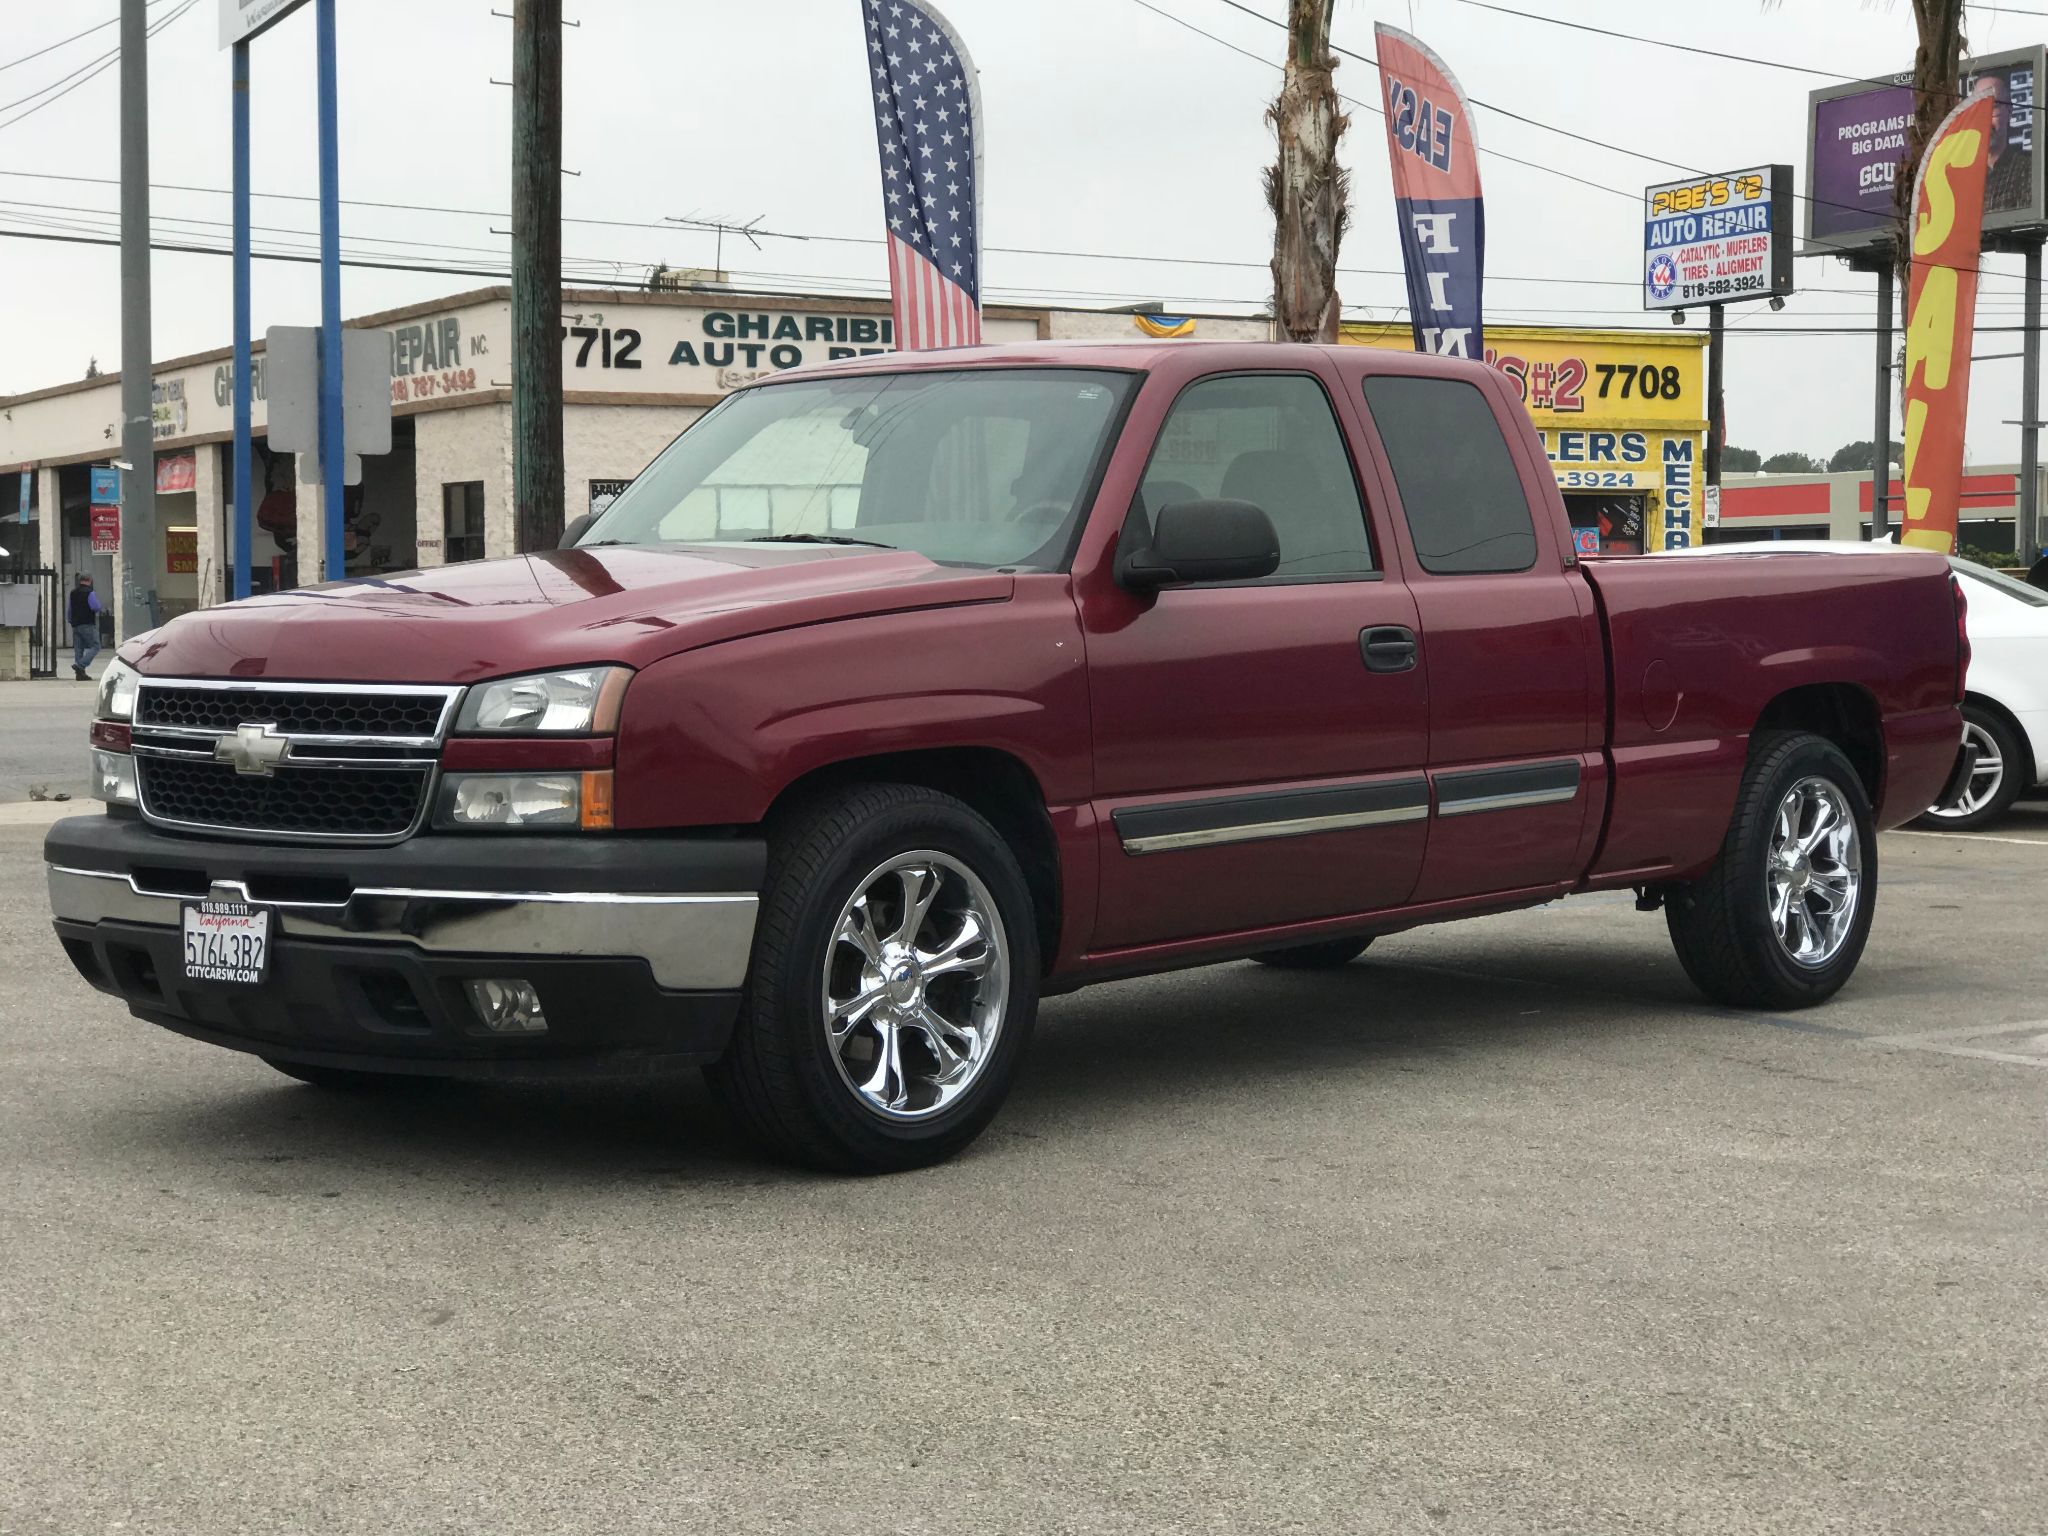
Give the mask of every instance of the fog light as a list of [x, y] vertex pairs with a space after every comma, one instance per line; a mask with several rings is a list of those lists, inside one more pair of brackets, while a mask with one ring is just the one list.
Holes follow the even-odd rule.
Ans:
[[484, 978], [466, 980], [465, 985], [472, 1004], [484, 1025], [495, 1034], [537, 1034], [546, 1032], [547, 1025], [539, 996], [531, 983], [519, 979]]
[[581, 819], [581, 776], [574, 773], [542, 774], [471, 774], [450, 774], [444, 779], [442, 824], [454, 827], [577, 828]]
[[134, 758], [130, 755], [94, 749], [91, 754], [91, 795], [110, 804], [137, 805], [138, 797]]

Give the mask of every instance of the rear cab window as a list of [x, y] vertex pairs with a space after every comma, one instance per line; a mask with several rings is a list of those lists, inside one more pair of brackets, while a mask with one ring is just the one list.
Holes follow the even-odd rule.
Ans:
[[1366, 377], [1362, 391], [1391, 468], [1419, 564], [1425, 572], [1441, 575], [1518, 572], [1534, 566], [1538, 550], [1533, 516], [1517, 464], [1489, 400], [1474, 384], [1456, 379], [1380, 374]]

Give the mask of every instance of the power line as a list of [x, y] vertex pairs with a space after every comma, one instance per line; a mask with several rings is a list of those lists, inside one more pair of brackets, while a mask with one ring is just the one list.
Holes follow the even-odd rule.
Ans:
[[[119, 19], [118, 15], [20, 57], [0, 63], [0, 72], [11, 69], [69, 45], [117, 23]], [[147, 0], [146, 9], [166, 2], [166, 0]]]
[[[1469, 98], [1472, 103], [1541, 129], [1681, 171], [1690, 176], [1708, 177], [1719, 174], [1604, 142], [1499, 107], [1475, 97]], [[1487, 150], [1487, 156], [1538, 169], [1626, 199], [1640, 207], [1644, 194], [1596, 182], [1550, 166]], [[1151, 4], [1149, 0], [1132, 0], [1139, 5], [1225, 47], [1277, 70], [1283, 68]], [[1284, 31], [1289, 24], [1251, 8], [1240, 0], [1220, 0], [1224, 4]], [[1864, 210], [1794, 190], [1794, 199], [1820, 207], [1838, 208], [1857, 213]], [[1374, 57], [1331, 44], [1331, 51], [1379, 67]], [[1384, 118], [1384, 110], [1338, 92], [1340, 100]], [[1978, 270], [1956, 264], [1909, 257], [1908, 265], [1944, 266], [1959, 270]]]
[[[1752, 57], [1660, 38], [1650, 37], [1518, 9], [1484, 0], [1458, 0], [1463, 4], [1532, 21], [1684, 53], [1840, 81], [1881, 87], [1890, 86], [1895, 82], [1851, 75], [1772, 59]], [[1982, 9], [1998, 8], [1978, 6]]]
[[[1064, 259], [1267, 271], [1267, 261], [1037, 247], [987, 246], [989, 252]], [[506, 218], [502, 212], [437, 205], [343, 198], [344, 206], [482, 218]], [[1631, 280], [1488, 272], [1489, 281], [1550, 285], [1615, 287], [1636, 290], [1639, 285]], [[882, 238], [762, 230], [762, 236], [824, 244], [881, 246]], [[0, 168], [0, 176], [117, 187], [116, 178]], [[564, 222], [599, 227], [647, 229], [673, 236], [679, 227], [673, 223], [564, 217]], [[151, 182], [152, 190], [223, 196], [231, 195], [226, 187]], [[1341, 276], [1404, 276], [1402, 269], [1338, 268]], [[1864, 294], [1867, 290], [1846, 287], [1802, 286], [1802, 293]], [[253, 196], [266, 199], [308, 202], [318, 200], [306, 194], [257, 192]], [[2008, 274], [1990, 273], [1987, 277], [2006, 278]]]
[[[342, 265], [353, 268], [408, 273], [471, 276], [503, 281], [507, 272], [493, 267], [343, 258]], [[1815, 326], [1786, 324], [1769, 326], [1731, 327], [1757, 338], [1787, 338], [1868, 337], [1876, 334], [1873, 326]], [[22, 239], [83, 246], [118, 247], [119, 241], [114, 237], [0, 228], [0, 239]], [[226, 247], [152, 240], [152, 250], [227, 258], [232, 252]], [[1670, 335], [1672, 329], [1665, 325], [1605, 323], [1592, 328], [1604, 331], [1651, 335]], [[317, 264], [319, 256], [257, 249], [253, 259], [305, 265]], [[623, 292], [640, 291], [644, 286], [637, 280], [578, 279], [582, 286], [617, 289]], [[1408, 331], [1406, 319], [1371, 319], [1355, 323], [1387, 333]], [[2024, 325], [1977, 325], [1976, 332], [1983, 334], [2019, 333]], [[868, 279], [818, 278], [798, 273], [800, 280], [834, 282], [851, 286], [870, 283]], [[1518, 314], [1570, 312], [1528, 310], [1497, 316], [1499, 324], [1516, 324]], [[822, 295], [799, 293], [763, 293], [763, 297], [814, 298]], [[1251, 304], [1253, 300], [1214, 300]], [[1043, 290], [1013, 290], [1021, 295]], [[882, 291], [878, 282], [869, 291]], [[1591, 315], [1609, 311], [1582, 311]], [[844, 297], [867, 296], [861, 292]]]
[[[1691, 173], [1689, 168], [1676, 162], [1597, 139], [1530, 117], [1471, 95], [1471, 104], [1524, 124], [1596, 147], [1627, 155], [1666, 168]], [[1240, 0], [1219, 0], [1222, 4], [1269, 25], [1286, 30], [1287, 22], [1263, 14]], [[1371, 56], [1330, 42], [1332, 52], [1378, 68], [1378, 60]], [[1640, 193], [1622, 193], [1634, 201], [1640, 200]], [[1613, 192], [1621, 189], [1602, 188]]]
[[[117, 47], [49, 85], [0, 107], [2, 113], [29, 102], [35, 102], [10, 117], [0, 118], [0, 130], [9, 127], [61, 99], [103, 73], [120, 59], [120, 51]], [[193, 8], [199, 0], [184, 0], [174, 9], [150, 25], [145, 36], [153, 38]], [[35, 101], [39, 95], [45, 99]]]
[[[1640, 194], [1611, 187], [1543, 163], [1530, 161], [1496, 150], [1489, 150], [1489, 156], [1577, 183], [1595, 190], [1623, 197], [1634, 203], [1640, 203]], [[1131, 0], [1134, 4], [1268, 68], [1281, 69], [1278, 65], [1145, 0]], [[1384, 110], [1376, 105], [1339, 92], [1339, 99], [1350, 106], [1384, 118]], [[1260, 17], [1264, 21], [1272, 22], [1274, 18]]]

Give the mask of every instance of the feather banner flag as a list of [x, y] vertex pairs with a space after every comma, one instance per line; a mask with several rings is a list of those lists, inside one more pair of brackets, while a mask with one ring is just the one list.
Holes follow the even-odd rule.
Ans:
[[1416, 351], [1480, 359], [1483, 355], [1482, 288], [1484, 265], [1484, 206], [1470, 112], [1458, 84], [1443, 61], [1411, 34], [1380, 22], [1375, 28], [1396, 208]]
[[910, 350], [978, 344], [981, 340], [980, 203], [982, 159], [982, 117], [977, 73], [955, 30], [928, 0], [862, 0], [879, 146], [895, 332], [898, 348]]
[[1995, 104], [1990, 94], [1974, 94], [1946, 116], [1930, 140], [1914, 184], [1904, 386], [1904, 509], [1900, 542], [1945, 553], [1953, 552], [1957, 534], [1984, 199]]

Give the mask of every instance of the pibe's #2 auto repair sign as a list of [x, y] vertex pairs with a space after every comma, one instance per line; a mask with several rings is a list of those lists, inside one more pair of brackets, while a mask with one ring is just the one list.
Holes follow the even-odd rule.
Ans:
[[1720, 176], [1701, 177], [1649, 187], [1645, 193], [1644, 307], [1652, 310], [1778, 296], [1792, 292], [1791, 167], [1771, 164]]

